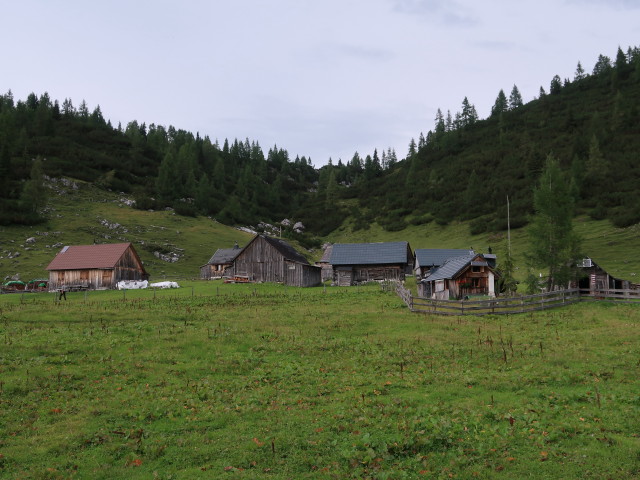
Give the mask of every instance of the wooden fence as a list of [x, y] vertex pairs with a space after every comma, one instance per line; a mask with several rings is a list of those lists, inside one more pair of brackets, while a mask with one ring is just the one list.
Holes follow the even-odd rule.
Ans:
[[560, 307], [583, 301], [612, 301], [618, 303], [640, 303], [640, 290], [621, 289], [593, 290], [568, 289], [532, 295], [513, 297], [499, 297], [483, 300], [438, 300], [421, 297], [414, 297], [408, 289], [399, 282], [388, 282], [383, 284], [383, 290], [390, 291], [395, 291], [412, 312], [445, 315], [491, 315], [514, 314], [543, 310]]

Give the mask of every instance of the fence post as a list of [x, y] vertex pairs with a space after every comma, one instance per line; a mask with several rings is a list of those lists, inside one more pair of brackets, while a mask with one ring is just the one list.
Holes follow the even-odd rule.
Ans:
[[409, 294], [409, 307], [412, 312], [413, 310], [413, 297], [410, 291]]

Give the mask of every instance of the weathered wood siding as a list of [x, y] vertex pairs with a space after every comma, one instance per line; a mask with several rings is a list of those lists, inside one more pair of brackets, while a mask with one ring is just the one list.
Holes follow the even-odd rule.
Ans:
[[144, 274], [144, 270], [133, 251], [129, 247], [112, 269], [89, 269], [67, 270], [51, 270], [49, 273], [49, 289], [53, 290], [65, 287], [73, 287], [80, 286], [88, 289], [115, 288], [117, 282], [124, 280], [145, 280], [148, 276]]
[[401, 281], [405, 279], [406, 265], [357, 265], [346, 267], [338, 267], [334, 268], [334, 282], [340, 286], [347, 286], [362, 282], [379, 281], [393, 281], [397, 280]]
[[202, 279], [209, 280], [215, 278], [219, 278], [225, 275], [226, 270], [230, 267], [231, 264], [208, 264], [200, 267], [200, 278]]
[[246, 247], [236, 258], [232, 266], [228, 268], [225, 274], [233, 276], [247, 276], [251, 282], [266, 282], [283, 283], [287, 285], [303, 287], [315, 286], [321, 283], [321, 268], [288, 260], [275, 248], [260, 236]]

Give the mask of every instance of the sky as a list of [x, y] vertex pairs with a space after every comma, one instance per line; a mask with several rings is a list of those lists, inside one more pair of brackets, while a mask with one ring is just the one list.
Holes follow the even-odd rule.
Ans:
[[29, 93], [48, 93], [53, 100], [71, 99], [76, 108], [84, 99], [91, 112], [97, 105], [114, 126], [135, 121], [187, 130], [223, 144], [224, 138], [257, 141], [265, 153], [275, 145], [288, 151], [290, 159], [305, 155], [317, 168], [330, 160], [348, 162], [357, 150], [361, 157], [394, 148], [399, 159], [405, 158], [410, 141], [433, 129], [437, 109], [456, 115], [466, 96], [481, 118], [487, 118], [501, 88], [508, 95], [516, 84], [525, 102], [535, 99], [542, 85], [547, 92], [553, 75], [573, 79], [578, 61], [589, 74], [600, 54], [615, 58], [618, 47], [640, 46], [640, 0], [175, 0], [112, 0], [94, 3], [83, 0], [3, 0], [2, 6], [0, 94], [11, 90], [15, 100], [25, 100]]

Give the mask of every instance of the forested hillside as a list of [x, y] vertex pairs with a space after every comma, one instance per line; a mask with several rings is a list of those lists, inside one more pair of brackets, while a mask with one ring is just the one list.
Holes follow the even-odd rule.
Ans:
[[479, 121], [472, 104], [465, 97], [461, 113], [443, 115], [439, 110], [433, 130], [410, 143], [407, 158], [391, 168], [389, 172], [359, 182], [351, 175], [358, 158], [344, 166], [330, 167], [338, 179], [344, 178], [353, 187], [343, 189], [341, 195], [357, 199], [358, 208], [352, 208], [355, 228], [365, 228], [375, 219], [387, 230], [402, 230], [408, 223], [421, 224], [434, 220], [443, 225], [453, 220], [471, 220], [472, 233], [505, 230], [507, 221], [507, 196], [510, 200], [511, 227], [523, 226], [532, 210], [532, 191], [547, 157], [550, 153], [559, 160], [572, 187], [579, 213], [586, 213], [595, 219], [609, 218], [615, 226], [627, 226], [640, 221], [640, 169], [638, 165], [640, 146], [640, 50], [632, 47], [625, 54], [620, 48], [614, 62], [601, 54], [591, 74], [586, 74], [579, 62], [573, 79], [552, 78], [548, 91], [541, 87], [538, 99], [524, 104], [516, 85], [508, 98], [500, 89], [489, 119]]
[[591, 74], [578, 65], [573, 79], [552, 78], [547, 89], [541, 87], [537, 98], [525, 104], [515, 84], [509, 96], [500, 90], [489, 118], [480, 120], [473, 105], [465, 96], [460, 113], [438, 111], [432, 130], [409, 143], [406, 159], [398, 159], [392, 148], [331, 163], [317, 170], [306, 156], [291, 159], [286, 149], [273, 146], [265, 153], [257, 141], [219, 141], [170, 126], [130, 122], [125, 126], [110, 124], [97, 105], [91, 112], [85, 100], [76, 108], [69, 98], [60, 103], [46, 94], [30, 94], [26, 100], [15, 100], [10, 91], [0, 97], [0, 224], [35, 224], [45, 217], [42, 178], [67, 176], [91, 182], [104, 189], [124, 192], [135, 198], [137, 208], [146, 210], [173, 207], [181, 215], [207, 214], [226, 224], [254, 224], [263, 221], [278, 221], [286, 217], [302, 220], [310, 234], [325, 236], [350, 218], [351, 229], [366, 229], [375, 221], [388, 231], [401, 231], [406, 225], [436, 222], [443, 225], [453, 220], [470, 220], [473, 233], [506, 229], [507, 196], [510, 200], [512, 227], [523, 226], [532, 210], [532, 190], [549, 153], [556, 156], [571, 183], [579, 213], [587, 213], [595, 219], [610, 218], [617, 227], [640, 222], [640, 170], [637, 165], [640, 148], [640, 49], [631, 47], [625, 52], [620, 48], [614, 60], [600, 54]]

